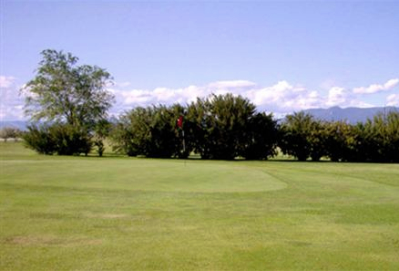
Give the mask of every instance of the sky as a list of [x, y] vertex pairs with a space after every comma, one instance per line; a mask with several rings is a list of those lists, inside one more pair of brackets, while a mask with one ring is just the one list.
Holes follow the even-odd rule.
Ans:
[[33, 78], [41, 58], [40, 52], [46, 49], [53, 49], [71, 53], [79, 58], [79, 64], [96, 65], [107, 70], [113, 77], [113, 84], [107, 88], [115, 95], [116, 101], [110, 113], [116, 116], [135, 107], [161, 104], [190, 103], [198, 97], [206, 97], [212, 94], [232, 93], [249, 99], [258, 109], [279, 115], [310, 108], [393, 106], [399, 106], [399, 1], [192, 1], [35, 1], [17, 1], [0, 0], [0, 86], [1, 94], [0, 121], [26, 119], [23, 113], [24, 98], [19, 91], [23, 85]]

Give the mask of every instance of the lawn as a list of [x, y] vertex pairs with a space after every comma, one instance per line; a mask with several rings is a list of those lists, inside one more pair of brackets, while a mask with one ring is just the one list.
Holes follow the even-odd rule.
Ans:
[[41, 156], [23, 148], [21, 143], [0, 143], [0, 270], [305, 270], [399, 270], [399, 164], [360, 164], [318, 162], [267, 161], [263, 162], [141, 159], [121, 157], [75, 157]]

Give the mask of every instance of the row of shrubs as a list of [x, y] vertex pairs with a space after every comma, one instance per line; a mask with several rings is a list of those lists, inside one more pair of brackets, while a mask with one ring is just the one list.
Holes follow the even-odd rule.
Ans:
[[[92, 132], [88, 133], [86, 129], [60, 123], [44, 126], [30, 126], [24, 137], [26, 144], [40, 153], [68, 155], [88, 154], [95, 145], [100, 157], [104, 150], [103, 138], [108, 137], [115, 152], [131, 156], [140, 156], [164, 158], [187, 158], [191, 152], [197, 153], [204, 159], [219, 159], [230, 160], [239, 157], [251, 160], [263, 160], [277, 155], [277, 149], [302, 161], [309, 159], [317, 161], [324, 157], [337, 161], [399, 162], [399, 112], [378, 115], [364, 123], [353, 125], [342, 122], [327, 122], [314, 119], [311, 115], [301, 112], [288, 115], [283, 121], [278, 121], [270, 114], [257, 112], [255, 106], [247, 99], [227, 94], [200, 99], [186, 106], [179, 105], [165, 106], [137, 107], [123, 114], [111, 124], [103, 122]], [[177, 120], [183, 116], [183, 122], [178, 125]]]
[[[192, 152], [199, 153], [203, 159], [233, 159], [238, 156], [244, 157], [248, 159], [264, 159], [273, 154], [276, 146], [277, 124], [270, 114], [256, 113], [255, 106], [245, 99], [228, 95], [223, 96], [213, 96], [207, 99], [200, 99], [186, 107], [175, 105], [170, 107], [162, 106], [156, 106], [144, 108], [138, 107], [122, 115], [119, 119], [111, 136], [115, 150], [132, 156], [139, 155], [144, 155], [148, 157], [176, 157], [185, 158]], [[184, 116], [182, 127], [178, 127], [176, 121], [180, 116]]]
[[[267, 159], [276, 155], [277, 149], [302, 161], [309, 159], [317, 161], [324, 157], [337, 161], [399, 162], [399, 112], [392, 112], [378, 115], [364, 123], [352, 125], [342, 121], [334, 122], [327, 122], [314, 119], [311, 115], [300, 112], [289, 115], [282, 121], [275, 120], [271, 114], [260, 113], [256, 111], [256, 107], [246, 99], [228, 94], [199, 99], [185, 107], [178, 105], [168, 107], [164, 106], [138, 107], [122, 115], [116, 124], [111, 135], [115, 150], [130, 156], [143, 155], [149, 157], [176, 157], [185, 158], [192, 152], [198, 153], [203, 159], [233, 159], [237, 157], [248, 159]], [[185, 116], [182, 128], [177, 127], [176, 121], [181, 116]]]
[[363, 162], [399, 162], [399, 112], [390, 112], [387, 114], [379, 114], [363, 123], [358, 123], [354, 125], [349, 124], [342, 121], [330, 122], [315, 120], [312, 116], [302, 113], [298, 113], [287, 116], [285, 121], [280, 126], [280, 132], [278, 143], [283, 152], [294, 156], [301, 160], [311, 159], [317, 162], [322, 157], [327, 157], [334, 161]]

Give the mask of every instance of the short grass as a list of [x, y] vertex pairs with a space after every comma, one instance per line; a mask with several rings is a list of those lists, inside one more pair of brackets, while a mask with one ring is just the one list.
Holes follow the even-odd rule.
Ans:
[[55, 157], [41, 156], [23, 148], [20, 143], [0, 143], [0, 270], [399, 270], [399, 164], [353, 164], [322, 162], [318, 163], [281, 161], [253, 162], [239, 161], [233, 162], [189, 160], [163, 160], [116, 157]]

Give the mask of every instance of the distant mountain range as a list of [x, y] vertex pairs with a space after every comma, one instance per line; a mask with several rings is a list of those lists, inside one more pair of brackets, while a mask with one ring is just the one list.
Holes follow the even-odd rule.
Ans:
[[[327, 109], [312, 109], [304, 110], [304, 112], [313, 115], [316, 119], [328, 121], [345, 121], [352, 124], [356, 124], [358, 122], [364, 122], [372, 118], [378, 113], [387, 113], [391, 111], [399, 112], [399, 107], [384, 107], [362, 108], [357, 108], [353, 107], [345, 108], [336, 107], [332, 107]], [[0, 128], [7, 127], [13, 127], [17, 128], [21, 130], [26, 130], [28, 122], [26, 121], [0, 121]]]
[[391, 111], [399, 112], [399, 107], [381, 107], [363, 108], [347, 107], [349, 108], [332, 107], [327, 109], [312, 109], [304, 110], [304, 112], [313, 115], [316, 119], [328, 121], [345, 121], [352, 124], [355, 124], [359, 122], [365, 122], [369, 119], [372, 119], [376, 114], [381, 113], [385, 114]]
[[10, 127], [17, 128], [21, 130], [27, 130], [27, 126], [28, 122], [26, 121], [0, 121], [0, 129], [4, 127]]

